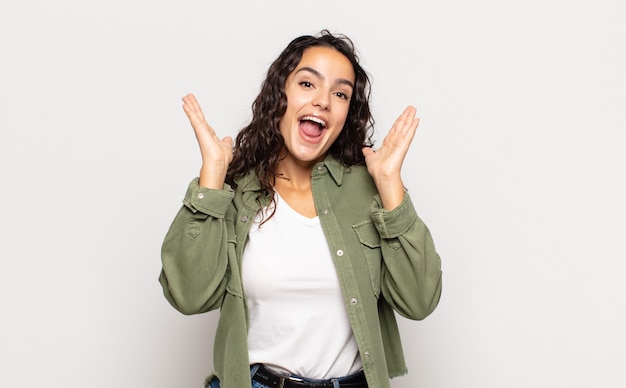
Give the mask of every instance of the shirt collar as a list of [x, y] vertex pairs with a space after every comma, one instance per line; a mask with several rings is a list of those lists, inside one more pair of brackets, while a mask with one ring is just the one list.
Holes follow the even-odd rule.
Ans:
[[337, 186], [341, 186], [342, 182], [343, 175], [346, 167], [340, 163], [341, 162], [331, 155], [327, 155], [322, 164], [325, 165]]
[[[322, 166], [326, 167], [337, 186], [341, 186], [343, 177], [346, 167], [341, 164], [341, 162], [331, 155], [327, 155], [324, 160], [316, 165], [314, 169]], [[243, 192], [252, 191], [260, 191], [262, 188], [259, 181], [256, 176], [254, 169], [252, 169], [242, 178], [238, 185]]]

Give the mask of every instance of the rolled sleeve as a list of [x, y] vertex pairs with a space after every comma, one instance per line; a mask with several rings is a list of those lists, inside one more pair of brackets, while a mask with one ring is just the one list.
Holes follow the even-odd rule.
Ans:
[[211, 189], [199, 186], [199, 178], [196, 178], [191, 181], [189, 185], [183, 201], [183, 204], [194, 213], [200, 212], [215, 218], [224, 218], [228, 208], [231, 203], [234, 196], [234, 191], [227, 185], [225, 185], [223, 190]]
[[379, 195], [376, 195], [370, 209], [371, 216], [378, 231], [381, 238], [390, 239], [400, 236], [408, 231], [415, 222], [418, 216], [407, 192], [403, 199], [399, 206], [392, 210], [385, 210], [382, 205], [382, 201]]

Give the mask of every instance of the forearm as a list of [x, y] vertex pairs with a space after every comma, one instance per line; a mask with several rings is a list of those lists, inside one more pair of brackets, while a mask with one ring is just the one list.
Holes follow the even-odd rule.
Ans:
[[202, 187], [219, 190], [223, 188], [225, 180], [227, 174], [228, 164], [221, 162], [214, 162], [212, 163], [203, 163], [200, 172], [198, 185]]
[[382, 207], [387, 211], [391, 211], [400, 205], [403, 201], [405, 194], [405, 188], [401, 179], [400, 176], [393, 176], [391, 177], [375, 177], [374, 181], [382, 203]]

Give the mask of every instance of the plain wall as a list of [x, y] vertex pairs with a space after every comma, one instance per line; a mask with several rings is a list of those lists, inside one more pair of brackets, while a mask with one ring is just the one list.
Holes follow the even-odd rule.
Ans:
[[200, 158], [194, 135], [181, 108], [180, 96], [196, 93], [210, 122], [221, 135], [234, 135], [249, 118], [251, 105], [269, 64], [292, 38], [326, 28], [352, 37], [373, 80], [372, 102], [380, 140], [405, 105], [415, 104], [422, 120], [402, 173], [419, 213], [431, 230], [443, 260], [444, 288], [439, 308], [423, 322], [399, 319], [410, 373], [392, 381], [393, 388], [614, 387], [626, 385], [625, 219], [626, 111], [626, 4], [623, 0], [431, 1], [177, 1], [117, 0], [89, 2], [83, 0], [33, 1], [2, 0], [0, 7], [0, 326], [0, 387], [199, 387], [211, 368], [213, 335], [218, 312], [186, 317], [169, 307], [158, 283], [161, 242], [180, 204], [188, 182], [198, 173]]

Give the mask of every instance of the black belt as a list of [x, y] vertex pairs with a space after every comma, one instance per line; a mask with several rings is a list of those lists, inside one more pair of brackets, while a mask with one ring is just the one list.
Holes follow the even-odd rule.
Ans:
[[[332, 380], [328, 380], [312, 383], [293, 377], [278, 374], [261, 365], [260, 366], [252, 378], [252, 380], [273, 388], [330, 388], [334, 387]], [[365, 376], [363, 372], [360, 372], [349, 378], [339, 381], [339, 387], [344, 388], [368, 388]]]

